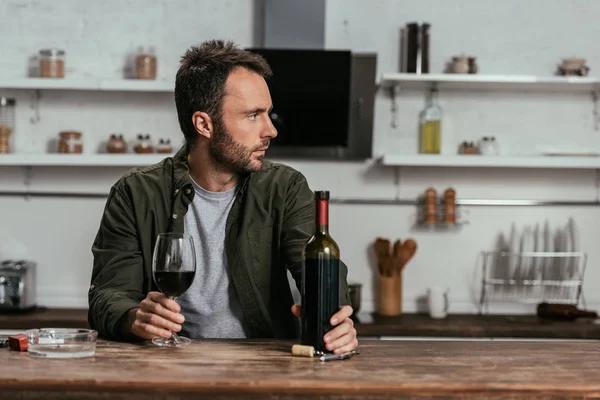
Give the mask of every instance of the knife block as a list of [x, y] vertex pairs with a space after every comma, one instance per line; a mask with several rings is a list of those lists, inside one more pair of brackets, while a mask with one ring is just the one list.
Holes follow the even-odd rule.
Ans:
[[402, 314], [402, 273], [389, 276], [378, 275], [378, 314], [384, 316], [398, 316]]

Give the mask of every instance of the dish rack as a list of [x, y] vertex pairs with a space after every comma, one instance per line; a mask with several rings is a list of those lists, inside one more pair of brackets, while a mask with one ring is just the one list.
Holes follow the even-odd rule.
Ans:
[[587, 252], [527, 252], [515, 253], [499, 251], [483, 252], [482, 286], [479, 307], [479, 314], [483, 311], [484, 307], [489, 308], [489, 302], [506, 302], [528, 304], [535, 304], [546, 302], [578, 305], [581, 299], [585, 306], [585, 300], [582, 292], [583, 282], [587, 261]]

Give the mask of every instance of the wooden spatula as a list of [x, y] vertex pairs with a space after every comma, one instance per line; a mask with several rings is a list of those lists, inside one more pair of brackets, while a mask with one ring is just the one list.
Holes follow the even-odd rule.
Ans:
[[417, 247], [417, 243], [412, 239], [406, 239], [402, 246], [402, 270], [414, 255], [416, 253]]
[[377, 259], [378, 268], [380, 275], [387, 275], [388, 273], [387, 269], [388, 261], [390, 257], [390, 241], [386, 239], [378, 237], [375, 241], [374, 246]]

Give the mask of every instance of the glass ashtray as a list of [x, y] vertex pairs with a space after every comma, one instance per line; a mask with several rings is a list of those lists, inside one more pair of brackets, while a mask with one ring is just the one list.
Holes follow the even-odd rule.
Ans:
[[28, 352], [31, 356], [47, 358], [74, 358], [91, 357], [95, 355], [97, 338], [97, 331], [89, 329], [63, 328], [45, 328], [41, 329], [32, 329], [25, 332], [28, 338]]

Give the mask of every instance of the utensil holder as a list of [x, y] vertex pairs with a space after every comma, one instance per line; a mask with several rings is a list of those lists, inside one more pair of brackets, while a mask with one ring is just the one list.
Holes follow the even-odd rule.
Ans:
[[378, 275], [378, 313], [383, 316], [398, 316], [402, 314], [402, 274], [394, 274], [396, 275], [388, 276]]

